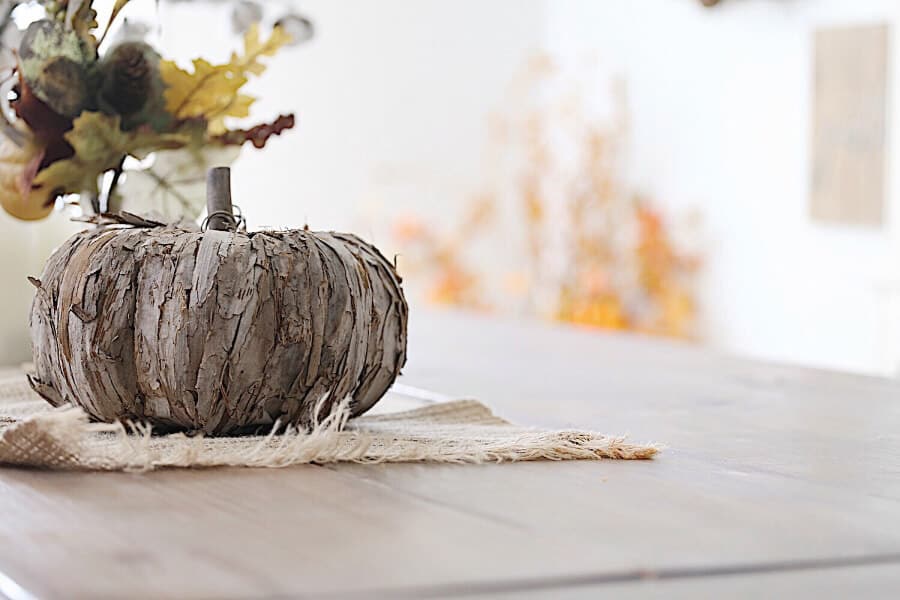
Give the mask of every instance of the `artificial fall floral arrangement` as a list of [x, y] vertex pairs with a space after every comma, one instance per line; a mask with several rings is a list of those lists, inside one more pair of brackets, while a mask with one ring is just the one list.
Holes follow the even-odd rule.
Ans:
[[[48, 17], [30, 24], [20, 42], [15, 69], [0, 91], [9, 95], [0, 126], [0, 203], [9, 214], [24, 220], [38, 220], [49, 214], [59, 198], [76, 193], [93, 213], [121, 210], [194, 218], [202, 208], [203, 176], [209, 164], [225, 165], [235, 158], [240, 147], [248, 142], [261, 149], [270, 137], [294, 126], [294, 115], [281, 115], [271, 123], [240, 129], [228, 129], [226, 119], [247, 117], [254, 98], [240, 92], [250, 76], [260, 75], [266, 68], [261, 59], [271, 56], [290, 41], [290, 35], [277, 25], [265, 40], [255, 24], [246, 31], [242, 53], [234, 53], [226, 64], [213, 64], [201, 58], [195, 59], [190, 70], [184, 70], [143, 41], [128, 41], [101, 47], [117, 17], [130, 0], [116, 0], [108, 22], [101, 32], [92, 0], [51, 0], [42, 2]], [[128, 161], [138, 166], [127, 170]]]

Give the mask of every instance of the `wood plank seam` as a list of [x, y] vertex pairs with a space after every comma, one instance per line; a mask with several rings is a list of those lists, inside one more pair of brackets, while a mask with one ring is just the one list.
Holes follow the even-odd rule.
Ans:
[[[731, 576], [841, 569], [868, 566], [896, 564], [900, 567], [900, 552], [859, 557], [814, 559], [765, 563], [754, 563], [701, 567], [687, 567], [652, 569], [640, 569], [616, 572], [502, 581], [486, 581], [428, 586], [386, 588], [330, 595], [326, 594], [320, 597], [343, 599], [378, 597], [407, 598], [432, 598], [463, 597], [490, 594], [560, 590], [560, 589], [614, 584]], [[279, 597], [268, 597], [264, 600], [279, 600]]]

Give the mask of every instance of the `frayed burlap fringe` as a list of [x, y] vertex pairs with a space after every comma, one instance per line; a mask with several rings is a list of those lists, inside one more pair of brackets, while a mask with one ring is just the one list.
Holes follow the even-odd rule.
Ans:
[[488, 408], [476, 401], [466, 400], [434, 404], [408, 411], [348, 419], [346, 404], [310, 431], [289, 430], [264, 436], [217, 438], [191, 437], [180, 434], [154, 436], [147, 427], [136, 424], [92, 424], [80, 408], [50, 409], [16, 380], [0, 379], [0, 465], [65, 470], [145, 471], [165, 467], [280, 467], [310, 463], [356, 462], [360, 463], [407, 462], [474, 463], [541, 460], [651, 459], [659, 450], [654, 446], [629, 444], [622, 437], [609, 437], [585, 431], [547, 431], [517, 427], [493, 415]]

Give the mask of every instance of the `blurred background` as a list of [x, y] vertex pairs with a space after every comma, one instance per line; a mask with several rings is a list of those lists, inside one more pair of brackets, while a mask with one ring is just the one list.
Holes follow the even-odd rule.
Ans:
[[[900, 368], [900, 311], [899, 158], [893, 151], [896, 56], [893, 28], [900, 18], [900, 4], [892, 0], [631, 0], [625, 3], [588, 0], [320, 0], [229, 2], [135, 0], [126, 6], [127, 26], [145, 30], [169, 57], [223, 59], [240, 44], [241, 29], [257, 19], [267, 26], [287, 17], [313, 38], [274, 57], [265, 76], [251, 82], [254, 117], [268, 120], [282, 112], [295, 111], [298, 125], [257, 152], [245, 151], [234, 165], [234, 196], [251, 226], [352, 230], [370, 239], [397, 261], [413, 303], [568, 323], [602, 332], [612, 330], [676, 338], [743, 356], [894, 377]], [[39, 273], [43, 260], [75, 227], [61, 213], [38, 223], [19, 222], [0, 214], [5, 317], [0, 323], [1, 358], [7, 362], [27, 359], [27, 309], [32, 294], [24, 276]]]

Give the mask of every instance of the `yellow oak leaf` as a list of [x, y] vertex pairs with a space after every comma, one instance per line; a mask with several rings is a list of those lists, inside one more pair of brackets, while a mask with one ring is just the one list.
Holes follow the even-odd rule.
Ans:
[[201, 117], [209, 119], [212, 115], [221, 116], [228, 116], [228, 109], [241, 88], [248, 80], [246, 76], [237, 73], [228, 65], [213, 65], [204, 59], [194, 59], [193, 64], [194, 70], [192, 74], [179, 68], [172, 61], [162, 61], [160, 74], [167, 87], [164, 93], [167, 110], [178, 120]]
[[[265, 41], [260, 40], [258, 24], [252, 24], [244, 35], [244, 70], [258, 76], [265, 71], [265, 65], [259, 62], [259, 58], [265, 56], [274, 56], [279, 49], [291, 41], [291, 36], [281, 27], [276, 26], [272, 31], [270, 37]], [[233, 54], [232, 62], [240, 58]]]
[[253, 101], [252, 97], [240, 94], [240, 90], [247, 81], [249, 75], [259, 75], [266, 69], [260, 58], [273, 55], [290, 40], [290, 36], [280, 27], [275, 27], [267, 40], [260, 41], [258, 26], [254, 24], [245, 35], [243, 55], [233, 54], [229, 63], [214, 65], [203, 59], [194, 59], [192, 72], [180, 68], [173, 61], [161, 61], [160, 74], [167, 87], [164, 93], [166, 108], [176, 119], [204, 118], [209, 121], [212, 129], [221, 129], [224, 117], [245, 117], [249, 115], [249, 108]]
[[5, 211], [14, 217], [24, 220], [37, 220], [45, 217], [52, 211], [53, 203], [49, 198], [51, 190], [32, 190], [29, 171], [32, 175], [44, 153], [41, 148], [29, 142], [20, 147], [7, 137], [0, 139], [0, 203]]
[[214, 136], [223, 134], [228, 130], [225, 124], [224, 117], [227, 112], [227, 116], [238, 118], [244, 118], [250, 116], [250, 107], [255, 101], [254, 97], [242, 94], [239, 94], [233, 98], [232, 103], [217, 116], [210, 119], [208, 129], [210, 134]]

